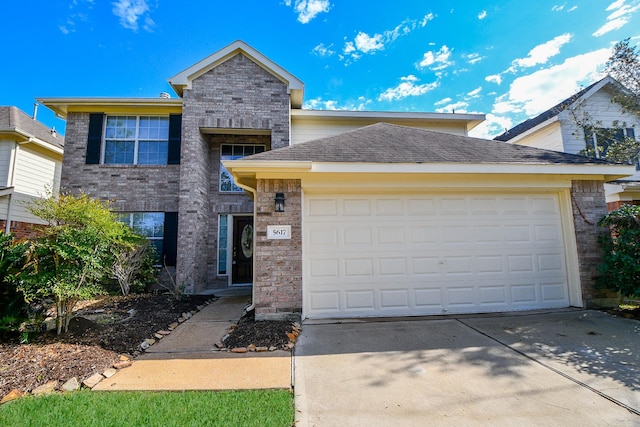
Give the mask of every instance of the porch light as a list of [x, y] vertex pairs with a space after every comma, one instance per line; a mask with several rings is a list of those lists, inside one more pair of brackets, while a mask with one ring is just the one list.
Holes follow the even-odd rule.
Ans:
[[285, 198], [285, 194], [280, 192], [275, 194], [275, 212], [284, 212]]

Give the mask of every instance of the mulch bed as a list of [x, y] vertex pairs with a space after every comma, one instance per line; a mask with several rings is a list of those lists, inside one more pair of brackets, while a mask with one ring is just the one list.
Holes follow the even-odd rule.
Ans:
[[[55, 331], [39, 334], [28, 343], [21, 343], [18, 336], [0, 344], [0, 399], [14, 389], [27, 392], [52, 380], [58, 380], [61, 384], [74, 376], [81, 382], [95, 373], [103, 371], [119, 360], [119, 355], [124, 354], [135, 357], [140, 351], [140, 344], [160, 330], [165, 329], [185, 312], [191, 311], [212, 297], [188, 296], [178, 300], [169, 295], [151, 294], [125, 296], [107, 296], [81, 304], [70, 324], [68, 333], [56, 336]], [[226, 343], [229, 348], [232, 341], [235, 346], [259, 345], [283, 347], [288, 341], [286, 333], [291, 331], [291, 324], [287, 322], [256, 322], [249, 316], [240, 320]]]

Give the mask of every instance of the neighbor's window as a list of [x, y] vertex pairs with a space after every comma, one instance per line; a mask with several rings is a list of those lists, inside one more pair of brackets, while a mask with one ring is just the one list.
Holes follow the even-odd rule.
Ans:
[[103, 164], [167, 164], [169, 127], [169, 117], [147, 116], [108, 116], [106, 120]]
[[635, 139], [635, 129], [630, 127], [628, 128], [584, 128], [586, 146], [587, 150], [592, 151], [596, 158], [600, 158], [605, 157], [609, 146], [615, 142], [620, 142], [626, 137]]
[[[259, 153], [266, 151], [264, 145], [253, 145], [221, 144], [221, 160], [233, 160]], [[222, 192], [240, 192], [244, 191], [240, 187], [236, 186], [233, 178], [223, 165], [221, 161], [220, 166], [220, 179], [219, 190]]]
[[134, 212], [132, 213], [118, 213], [118, 219], [129, 226], [134, 232], [148, 239], [151, 245], [155, 247], [156, 254], [158, 262], [158, 264], [163, 254], [164, 232], [164, 212]]

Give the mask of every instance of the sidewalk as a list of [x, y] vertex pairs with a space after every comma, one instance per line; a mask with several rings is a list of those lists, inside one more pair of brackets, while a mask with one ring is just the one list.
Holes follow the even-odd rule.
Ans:
[[93, 390], [102, 391], [145, 390], [153, 391], [168, 390], [223, 390], [292, 388], [291, 368], [291, 353], [283, 351], [238, 354], [215, 350], [215, 344], [228, 332], [230, 325], [238, 321], [248, 301], [247, 296], [230, 296], [220, 298], [207, 306], [177, 328], [169, 335], [152, 346], [141, 356], [136, 358], [132, 366], [118, 371], [115, 375], [100, 382]]

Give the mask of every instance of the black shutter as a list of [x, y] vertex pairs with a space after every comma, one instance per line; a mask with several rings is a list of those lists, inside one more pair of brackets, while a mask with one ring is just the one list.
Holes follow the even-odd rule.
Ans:
[[172, 114], [169, 118], [169, 130], [168, 151], [168, 155], [167, 164], [180, 164], [181, 141], [182, 123], [182, 114]]
[[178, 212], [165, 212], [164, 221], [164, 227], [163, 258], [165, 265], [170, 266], [176, 266], [177, 250], [178, 215]]
[[89, 117], [89, 124], [87, 145], [86, 154], [86, 164], [99, 164], [100, 160], [103, 125], [104, 117], [104, 113], [91, 113]]

